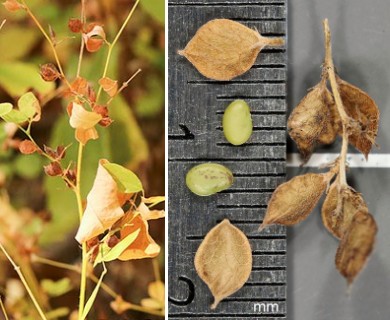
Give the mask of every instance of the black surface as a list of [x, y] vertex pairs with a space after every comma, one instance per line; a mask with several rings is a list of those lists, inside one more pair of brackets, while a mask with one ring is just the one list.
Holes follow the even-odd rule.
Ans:
[[[257, 230], [263, 218], [267, 203], [274, 188], [283, 181], [285, 176], [286, 140], [285, 126], [286, 118], [286, 73], [287, 57], [285, 48], [267, 48], [261, 53], [252, 69], [245, 74], [229, 82], [218, 82], [206, 79], [184, 58], [177, 54], [177, 50], [183, 49], [199, 27], [213, 18], [232, 19], [259, 30], [264, 36], [285, 36], [287, 29], [287, 10], [285, 1], [232, 1], [170, 0], [168, 4], [168, 103], [168, 191], [169, 224], [168, 229], [169, 319], [201, 318], [206, 319], [286, 319], [286, 240], [285, 227], [273, 226], [259, 234]], [[195, 253], [205, 234], [226, 217], [249, 237], [253, 252], [253, 271], [246, 285], [235, 294], [221, 302], [216, 310], [211, 310], [212, 297], [210, 291], [197, 275], [193, 263]], [[191, 193], [185, 185], [185, 175], [192, 166], [208, 161], [217, 162], [231, 168], [236, 180], [230, 189], [210, 197], [199, 197]], [[239, 147], [232, 146], [224, 139], [221, 127], [222, 113], [229, 103], [236, 98], [245, 99], [251, 107], [254, 131], [248, 143]], [[258, 314], [253, 311], [255, 302], [278, 303], [279, 309], [277, 313]]]

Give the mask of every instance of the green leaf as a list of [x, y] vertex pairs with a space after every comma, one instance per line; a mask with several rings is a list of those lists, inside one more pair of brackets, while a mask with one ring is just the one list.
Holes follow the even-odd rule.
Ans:
[[163, 81], [156, 76], [152, 76], [148, 77], [147, 82], [147, 88], [145, 92], [139, 98], [136, 103], [136, 111], [138, 115], [145, 118], [150, 117], [156, 116], [163, 109], [165, 96], [164, 89], [164, 85]]
[[103, 267], [104, 269], [95, 288], [94, 289], [90, 297], [85, 305], [82, 316], [82, 319], [86, 319], [87, 316], [92, 307], [98, 293], [100, 287], [102, 283], [104, 276], [107, 272], [107, 270], [104, 264], [103, 263]]
[[50, 279], [44, 279], [41, 281], [41, 285], [44, 290], [49, 296], [53, 297], [57, 297], [62, 295], [72, 290], [72, 287], [71, 282], [69, 278], [63, 278], [57, 281], [54, 281]]
[[1, 103], [0, 106], [0, 117], [2, 117], [2, 116], [7, 114], [13, 109], [13, 105], [10, 103]]
[[40, 78], [39, 69], [35, 64], [18, 62], [10, 62], [8, 63], [0, 63], [0, 85], [9, 95], [14, 96], [19, 96], [23, 95], [27, 91], [33, 89], [39, 93], [44, 95], [54, 90], [55, 86], [54, 82], [46, 82]]
[[[94, 266], [101, 262], [107, 262], [115, 260], [120, 256], [125, 249], [133, 243], [138, 236], [140, 232], [140, 229], [137, 229], [137, 230], [128, 235], [112, 248], [110, 249], [108, 246], [99, 252], [95, 260]], [[106, 249], [109, 248], [108, 250]]]
[[4, 48], [0, 52], [0, 61], [4, 62], [5, 61], [17, 60], [22, 58], [26, 56], [33, 48], [39, 38], [40, 34], [38, 30], [34, 28], [29, 28], [18, 26], [17, 24], [13, 24], [7, 28], [3, 28], [1, 31], [0, 44], [0, 48]]
[[165, 20], [165, 1], [163, 0], [141, 0], [140, 4], [144, 10], [145, 11], [149, 14], [156, 20], [162, 24], [164, 24]]
[[13, 109], [11, 111], [6, 114], [5, 114], [1, 117], [7, 122], [14, 123], [18, 124], [23, 123], [29, 120], [29, 119], [26, 115], [22, 113], [19, 110]]
[[60, 317], [65, 317], [70, 313], [70, 309], [66, 307], [62, 307], [48, 312], [46, 312], [46, 317], [48, 320], [53, 319], [62, 318]]
[[20, 112], [25, 115], [28, 119], [32, 119], [35, 115], [36, 114], [38, 109], [40, 108], [38, 99], [35, 96], [32, 92], [28, 92], [24, 94], [23, 94], [18, 101], [18, 107]]
[[126, 193], [135, 193], [143, 190], [142, 184], [138, 177], [130, 170], [125, 168], [124, 167], [114, 163], [108, 163], [103, 165], [104, 167], [110, 174], [116, 182], [121, 192]]
[[118, 95], [113, 101], [110, 106], [110, 116], [114, 121], [108, 129], [110, 133], [110, 145], [115, 146], [121, 141], [121, 148], [116, 147], [112, 148], [112, 162], [123, 164], [127, 167], [131, 169], [137, 168], [140, 164], [149, 158], [149, 150], [147, 142], [135, 117], [130, 107], [121, 95]]
[[27, 155], [19, 154], [16, 158], [13, 164], [15, 173], [24, 178], [29, 179], [34, 179], [38, 177], [39, 177], [43, 170], [42, 168], [43, 166], [42, 157], [39, 155], [35, 153], [36, 154]]

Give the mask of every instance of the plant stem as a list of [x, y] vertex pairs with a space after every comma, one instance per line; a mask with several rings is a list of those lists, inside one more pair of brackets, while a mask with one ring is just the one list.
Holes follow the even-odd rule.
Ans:
[[51, 48], [58, 67], [60, 73], [63, 79], [70, 89], [72, 87], [71, 86], [65, 75], [58, 57], [57, 51], [54, 44], [52, 40], [44, 29], [39, 21], [32, 12], [28, 6], [25, 0], [21, 0], [22, 4], [23, 4], [25, 9], [29, 15], [35, 23], [40, 30], [41, 32], [47, 40]]
[[[59, 262], [35, 255], [32, 256], [32, 261], [40, 263], [59, 268], [80, 273], [80, 268], [69, 264]], [[164, 316], [163, 313], [156, 310], [151, 309], [125, 301], [130, 305], [130, 309], [149, 314], [160, 316]], [[115, 299], [121, 296], [113, 290], [110, 286], [103, 282], [101, 282], [101, 289], [113, 298]], [[93, 274], [87, 274], [88, 278], [97, 284], [100, 279]]]
[[3, 252], [11, 264], [18, 275], [20, 279], [28, 293], [32, 301], [40, 316], [42, 320], [47, 320], [47, 319], [42, 309], [38, 303], [23, 274], [21, 271], [19, 266], [15, 263], [2, 244], [0, 242], [0, 248]]
[[9, 318], [6, 311], [5, 307], [2, 300], [2, 297], [0, 297], [0, 303], [1, 309], [5, 318], [5, 320], [9, 320]]
[[[87, 268], [88, 264], [87, 256], [87, 252], [86, 241], [82, 245], [82, 261], [81, 272], [80, 287], [79, 308], [78, 312], [79, 316], [78, 315], [79, 320], [84, 320], [82, 317], [84, 309], [85, 300], [86, 292]], [[81, 193], [81, 174], [82, 166], [83, 148], [83, 144], [79, 143], [77, 162], [76, 185], [75, 192], [77, 201], [79, 216], [80, 222], [83, 214], [83, 209]]]
[[[107, 76], [108, 68], [110, 61], [112, 53], [112, 51], [115, 45], [118, 41], [125, 28], [126, 27], [134, 12], [140, 1], [141, 0], [137, 0], [123, 23], [119, 31], [113, 41], [109, 46], [105, 65], [102, 77], [103, 78]], [[100, 84], [97, 96], [96, 101], [99, 101], [99, 98], [101, 94], [102, 88]]]
[[159, 268], [159, 264], [157, 258], [153, 258], [152, 260], [154, 273], [155, 277], [156, 282], [157, 281], [161, 281], [160, 271]]
[[340, 157], [339, 172], [339, 180], [340, 184], [339, 186], [340, 190], [343, 188], [348, 186], [346, 178], [346, 159], [348, 148], [348, 129], [349, 117], [345, 111], [340, 94], [338, 88], [334, 67], [332, 54], [331, 39], [331, 33], [329, 27], [328, 19], [325, 19], [323, 23], [324, 27], [325, 41], [325, 57], [324, 68], [326, 69], [337, 109], [342, 123], [342, 145]]
[[115, 95], [108, 100], [107, 105], [107, 106], [112, 102], [114, 98], [122, 92], [128, 85], [142, 70], [140, 69], [138, 69], [127, 81], [122, 84], [122, 85], [118, 90]]
[[[81, 35], [81, 40], [79, 57], [77, 70], [76, 77], [77, 79], [80, 75], [82, 62], [84, 50], [84, 40], [82, 34]], [[81, 22], [84, 24], [86, 22], [85, 9], [85, 0], [81, 0]]]

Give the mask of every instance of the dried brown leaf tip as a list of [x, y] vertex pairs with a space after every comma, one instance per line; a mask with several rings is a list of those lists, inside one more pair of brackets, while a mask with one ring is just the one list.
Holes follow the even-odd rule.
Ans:
[[231, 224], [228, 219], [226, 219], [209, 231], [205, 238], [198, 249], [195, 258], [195, 267], [198, 274], [203, 281], [207, 284], [215, 299], [214, 302], [210, 308], [215, 309], [220, 301], [229, 296], [241, 288], [248, 279], [252, 268], [252, 253], [249, 241], [243, 232]]
[[331, 178], [331, 174], [317, 174], [309, 173], [307, 174], [295, 177], [289, 181], [280, 185], [274, 192], [268, 204], [267, 211], [260, 229], [261, 230], [268, 226], [273, 224], [290, 225], [296, 224], [304, 220], [313, 210], [327, 186]]
[[322, 207], [322, 217], [323, 223], [330, 233], [332, 233], [336, 238], [341, 239], [346, 232], [351, 223], [354, 216], [360, 211], [368, 211], [367, 206], [361, 194], [357, 192], [352, 188], [348, 186], [343, 188], [340, 188], [337, 183], [333, 183], [330, 188]]
[[377, 226], [373, 217], [366, 211], [358, 211], [355, 215], [345, 235], [341, 241], [336, 254], [336, 266], [342, 275], [346, 278], [349, 285], [353, 282], [355, 278], [365, 265], [373, 249], [377, 231]]
[[375, 139], [377, 135], [379, 122], [379, 110], [373, 99], [366, 93], [358, 88], [339, 78], [337, 80], [341, 97], [347, 115], [353, 119], [353, 123], [349, 124], [350, 128], [349, 142], [357, 149], [364, 154], [366, 158], [371, 150], [373, 144], [375, 144]]
[[266, 46], [280, 46], [284, 44], [283, 38], [267, 38], [262, 36], [255, 30], [253, 30], [237, 22], [226, 19], [216, 19], [208, 22], [201, 27], [183, 50], [179, 51], [179, 54], [185, 56], [196, 68], [201, 74], [208, 78], [216, 80], [230, 80], [248, 71], [253, 65], [260, 51]]
[[329, 90], [327, 89], [325, 81], [322, 81], [312, 89], [301, 101], [291, 114], [288, 121], [288, 128], [291, 138], [295, 141], [302, 156], [305, 161], [309, 160], [314, 148], [318, 144], [332, 144], [336, 138], [338, 131], [340, 127], [339, 118], [334, 104], [334, 100]]

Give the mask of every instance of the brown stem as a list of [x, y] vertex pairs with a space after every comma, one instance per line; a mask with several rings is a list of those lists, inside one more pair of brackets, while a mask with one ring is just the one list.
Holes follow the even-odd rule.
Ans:
[[327, 74], [335, 101], [336, 106], [342, 123], [342, 128], [343, 132], [342, 137], [342, 145], [340, 157], [339, 171], [339, 175], [340, 189], [348, 186], [346, 179], [346, 159], [348, 148], [348, 124], [350, 119], [345, 111], [339, 91], [335, 73], [332, 55], [331, 38], [331, 33], [329, 27], [328, 19], [325, 19], [323, 23], [324, 27], [325, 43], [325, 55], [324, 68]]

